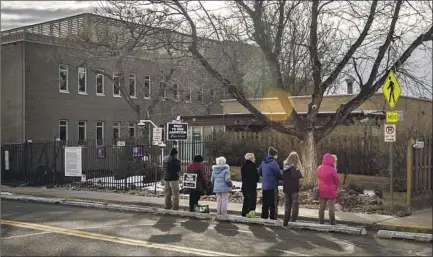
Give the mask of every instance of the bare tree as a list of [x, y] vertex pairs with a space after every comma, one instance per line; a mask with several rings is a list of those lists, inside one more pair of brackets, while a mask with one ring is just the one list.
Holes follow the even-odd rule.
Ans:
[[[427, 42], [431, 43], [433, 29], [430, 23], [418, 21], [427, 12], [419, 6], [415, 7], [408, 2], [400, 0], [394, 2], [316, 1], [238, 1], [227, 10], [228, 14], [223, 18], [216, 15], [208, 15], [203, 5], [195, 5], [189, 1], [150, 1], [155, 4], [160, 4], [168, 9], [172, 20], [189, 36], [188, 50], [212, 76], [219, 80], [221, 84], [234, 98], [257, 118], [277, 131], [300, 138], [303, 142], [303, 156], [307, 171], [306, 180], [310, 182], [314, 181], [313, 171], [316, 165], [315, 143], [330, 133], [352, 112], [379, 90], [384, 82], [389, 71], [400, 72], [406, 62], [415, 50]], [[312, 81], [313, 91], [306, 117], [300, 117], [285, 94], [280, 94], [278, 98], [286, 113], [288, 120], [284, 123], [272, 121], [249, 102], [242, 89], [242, 80], [236, 80], [219, 71], [217, 67], [201, 53], [201, 37], [210, 35], [221, 42], [230, 39], [234, 41], [241, 39], [240, 43], [252, 43], [259, 47], [268, 66], [274, 87], [287, 90], [288, 73], [283, 73], [283, 68], [292, 64], [287, 56], [295, 52], [289, 48], [282, 48], [292, 40], [295, 46], [301, 48], [308, 53], [308, 66], [294, 68], [294, 74], [305, 68], [305, 77]], [[355, 78], [360, 90], [349, 102], [341, 105], [333, 116], [322, 125], [318, 125], [318, 115], [324, 95], [329, 89], [338, 85], [346, 74], [350, 74]], [[300, 35], [306, 32], [308, 36], [296, 42], [294, 34], [287, 33], [296, 28], [301, 29]], [[300, 13], [296, 21], [304, 25], [293, 27], [293, 17], [296, 12]], [[392, 46], [395, 58], [387, 55]], [[360, 73], [361, 67], [367, 72]], [[398, 46], [399, 41], [403, 43]]]

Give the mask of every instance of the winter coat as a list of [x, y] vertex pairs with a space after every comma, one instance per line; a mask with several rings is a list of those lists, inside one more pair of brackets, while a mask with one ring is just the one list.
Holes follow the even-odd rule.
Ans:
[[180, 161], [174, 156], [171, 155], [164, 158], [163, 162], [164, 180], [167, 181], [178, 181], [179, 179], [180, 165]]
[[318, 183], [318, 190], [320, 198], [331, 199], [337, 199], [337, 189], [340, 179], [334, 166], [334, 157], [328, 153], [323, 156], [322, 165], [318, 167], [317, 171]]
[[259, 168], [259, 173], [261, 177], [262, 175], [262, 189], [264, 190], [268, 190], [277, 189], [278, 187], [278, 181], [282, 179], [282, 175], [280, 171], [280, 168], [277, 162], [274, 158], [274, 157], [268, 154], [266, 154]]
[[221, 165], [213, 165], [212, 168], [212, 172], [211, 181], [213, 185], [213, 191], [216, 193], [227, 193], [231, 191], [231, 187], [232, 185], [229, 167], [229, 165], [225, 164]]
[[247, 160], [242, 164], [241, 168], [242, 186], [242, 190], [248, 191], [248, 192], [257, 190], [257, 184], [260, 178], [258, 172], [256, 163], [253, 162], [249, 160]]
[[298, 193], [300, 188], [300, 184], [299, 183], [300, 179], [304, 177], [303, 171], [304, 173], [303, 169], [302, 169], [297, 166], [290, 165], [288, 164], [284, 164], [283, 171], [283, 192], [286, 193], [292, 194], [293, 193]]
[[209, 182], [208, 174], [207, 173], [203, 164], [204, 163], [198, 162], [192, 162], [187, 166], [186, 173], [198, 174], [197, 177], [197, 186], [195, 190], [196, 191], [198, 191], [204, 193], [206, 189]]

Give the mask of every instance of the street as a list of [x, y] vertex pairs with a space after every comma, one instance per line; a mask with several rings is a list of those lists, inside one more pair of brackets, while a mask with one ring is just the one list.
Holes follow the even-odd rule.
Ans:
[[409, 255], [432, 256], [432, 244], [405, 241], [376, 239], [372, 236], [353, 236], [338, 234], [286, 230], [281, 228], [268, 228], [259, 226], [202, 221], [193, 219], [135, 213], [117, 212], [93, 209], [2, 200], [1, 205], [1, 256], [8, 256], [43, 256], [181, 256], [189, 255], [212, 256], [234, 256], [238, 255], [273, 256], [349, 255], [384, 256]]

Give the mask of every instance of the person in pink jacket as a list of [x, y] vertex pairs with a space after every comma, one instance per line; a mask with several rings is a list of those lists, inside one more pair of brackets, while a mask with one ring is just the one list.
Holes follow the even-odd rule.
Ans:
[[335, 212], [334, 208], [337, 196], [337, 189], [340, 179], [334, 166], [334, 157], [330, 153], [326, 153], [323, 157], [322, 161], [322, 165], [318, 167], [317, 172], [318, 183], [319, 203], [319, 218], [320, 224], [324, 224], [324, 213], [327, 205], [328, 205], [330, 224], [335, 226]]

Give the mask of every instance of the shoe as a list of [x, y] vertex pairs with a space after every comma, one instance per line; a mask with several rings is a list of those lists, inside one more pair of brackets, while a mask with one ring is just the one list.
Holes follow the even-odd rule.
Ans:
[[255, 218], [256, 214], [255, 211], [251, 211], [245, 216], [248, 218]]

